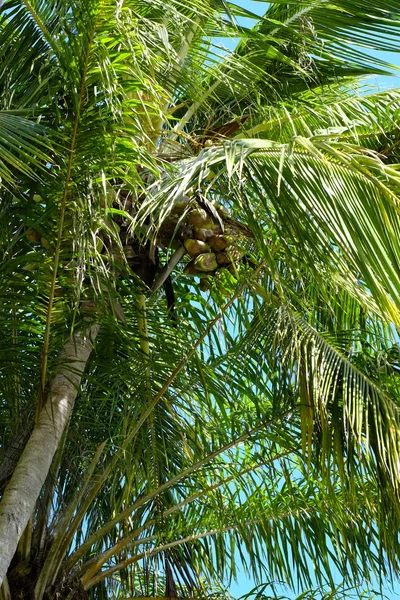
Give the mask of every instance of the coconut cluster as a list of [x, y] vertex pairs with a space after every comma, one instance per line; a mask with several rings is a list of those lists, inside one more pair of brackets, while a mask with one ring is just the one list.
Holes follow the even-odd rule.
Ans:
[[[133, 234], [129, 227], [130, 223], [122, 214], [113, 214], [107, 225], [120, 238], [122, 249], [118, 248], [111, 236], [101, 233], [99, 240], [112, 254], [118, 263], [126, 262], [132, 271], [140, 277], [148, 287], [152, 288], [158, 267], [157, 256], [157, 247], [163, 249], [179, 249], [180, 255], [185, 248], [187, 261], [182, 275], [200, 278], [200, 288], [205, 291], [210, 288], [213, 276], [225, 268], [235, 277], [246, 252], [238, 246], [238, 241], [247, 238], [253, 238], [252, 233], [246, 225], [233, 219], [227, 209], [217, 202], [212, 202], [199, 193], [189, 195], [184, 195], [177, 199], [159, 228], [156, 241], [143, 242]], [[121, 194], [118, 201], [114, 202], [114, 207], [121, 208], [132, 216], [136, 214], [132, 202]]]
[[[183, 244], [190, 259], [183, 271], [184, 275], [191, 277], [207, 278], [216, 274], [219, 269], [226, 268], [235, 274], [238, 270], [238, 263], [244, 255], [244, 251], [234, 243], [238, 237], [238, 231], [235, 226], [236, 222], [230, 217], [229, 211], [220, 204], [207, 202], [204, 208], [198, 201], [185, 197], [175, 204], [169, 217], [163, 225], [161, 234], [165, 237], [161, 245], [170, 246]], [[171, 243], [171, 236], [174, 236], [174, 244]], [[169, 242], [165, 239], [169, 237]]]

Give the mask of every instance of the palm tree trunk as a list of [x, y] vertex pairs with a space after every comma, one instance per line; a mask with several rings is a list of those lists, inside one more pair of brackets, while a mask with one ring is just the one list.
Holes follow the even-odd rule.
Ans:
[[83, 374], [99, 329], [99, 325], [93, 325], [84, 333], [76, 333], [65, 343], [61, 355], [62, 363], [51, 384], [47, 401], [40, 413], [38, 420], [14, 471], [0, 504], [0, 586], [7, 573], [8, 568], [16, 550], [19, 541], [31, 516], [66, 426], [72, 412]]

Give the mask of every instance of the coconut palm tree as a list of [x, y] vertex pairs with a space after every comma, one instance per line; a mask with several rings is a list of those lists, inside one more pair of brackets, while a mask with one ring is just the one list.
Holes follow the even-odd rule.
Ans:
[[[400, 92], [360, 95], [359, 77], [388, 68], [361, 48], [397, 49], [399, 2], [272, 2], [252, 30], [236, 22], [241, 17], [254, 17], [247, 9], [217, 1], [176, 2], [88, 0], [84, 3], [9, 0], [3, 3], [0, 38], [3, 69], [0, 76], [1, 296], [2, 462], [0, 469], [0, 573], [2, 598], [178, 596], [224, 596], [226, 579], [233, 576], [239, 560], [259, 582], [267, 577], [302, 587], [333, 582], [333, 569], [352, 582], [392, 576], [399, 568], [399, 413], [398, 352], [400, 239], [398, 155]], [[234, 52], [220, 49], [227, 38], [240, 39]]]

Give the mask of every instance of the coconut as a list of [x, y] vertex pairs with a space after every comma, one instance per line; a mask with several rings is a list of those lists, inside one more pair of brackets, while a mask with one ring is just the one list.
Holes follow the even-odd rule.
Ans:
[[228, 246], [226, 250], [226, 251], [233, 261], [237, 261], [241, 259], [244, 255], [245, 251], [240, 248], [236, 246]]
[[240, 260], [244, 256], [244, 252], [242, 249], [235, 246], [228, 246], [224, 252], [218, 253], [217, 257], [217, 261], [219, 265], [223, 265], [230, 264], [231, 262]]
[[194, 239], [189, 238], [184, 241], [184, 245], [186, 249], [190, 256], [195, 257], [199, 255], [210, 251], [209, 245], [202, 241]]
[[197, 228], [210, 229], [215, 230], [218, 226], [214, 221], [212, 217], [202, 208], [192, 210], [189, 214], [188, 220], [190, 224]]
[[210, 217], [207, 212], [203, 209], [198, 208], [200, 209], [195, 209], [190, 212], [188, 217], [189, 223], [193, 225], [194, 227], [205, 228], [207, 227], [207, 224], [210, 219]]
[[199, 271], [194, 264], [197, 259], [193, 259], [186, 265], [183, 271], [184, 276], [204, 278], [209, 276], [207, 272]]
[[204, 242], [208, 242], [209, 239], [214, 235], [214, 231], [211, 229], [195, 228], [194, 230], [194, 234], [196, 239]]
[[216, 252], [220, 252], [226, 249], [230, 242], [231, 241], [229, 236], [221, 235], [214, 235], [209, 239], [209, 244], [212, 250]]
[[210, 272], [214, 271], [217, 267], [216, 254], [209, 252], [208, 253], [202, 254], [196, 258], [195, 257], [194, 264], [199, 271]]
[[227, 254], [226, 252], [219, 252], [221, 253], [217, 253], [216, 258], [218, 265], [226, 265], [231, 264], [232, 261], [231, 260]]

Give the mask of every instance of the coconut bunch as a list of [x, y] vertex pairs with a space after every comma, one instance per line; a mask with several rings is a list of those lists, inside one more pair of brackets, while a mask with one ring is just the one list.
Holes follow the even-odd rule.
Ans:
[[[197, 277], [201, 278], [200, 289], [205, 290], [210, 288], [215, 275], [223, 269], [227, 269], [233, 276], [237, 275], [246, 252], [237, 245], [238, 240], [253, 237], [247, 226], [233, 219], [228, 211], [223, 205], [209, 200], [199, 192], [183, 195], [176, 200], [169, 213], [160, 226], [156, 240], [141, 241], [131, 230], [131, 222], [122, 211], [134, 218], [136, 212], [129, 194], [125, 195], [124, 190], [120, 190], [112, 205], [117, 210], [107, 221], [108, 225], [100, 236], [105, 240], [105, 245], [118, 262], [126, 262], [132, 271], [136, 273], [150, 289], [158, 289], [159, 282], [155, 285], [154, 279], [160, 271], [160, 265], [158, 257], [158, 249], [174, 249], [178, 258], [169, 265], [165, 265], [161, 271], [170, 270], [185, 256], [189, 259], [184, 268], [183, 275], [190, 277]], [[121, 244], [118, 248], [113, 239], [116, 234]]]
[[224, 206], [201, 197], [194, 199], [185, 196], [174, 205], [169, 216], [163, 224], [160, 231], [161, 235], [160, 246], [178, 247], [183, 244], [187, 254], [190, 258], [183, 271], [184, 275], [190, 277], [209, 278], [216, 274], [219, 269], [226, 268], [233, 274], [237, 273], [239, 264], [245, 253], [236, 243], [239, 237], [251, 237], [251, 233], [246, 226], [232, 219], [230, 213]]
[[188, 276], [194, 276], [203, 277], [215, 274], [218, 269], [223, 268], [235, 269], [234, 264], [238, 262], [244, 256], [244, 251], [234, 244], [235, 239], [234, 232], [231, 228], [219, 226], [205, 210], [200, 208], [194, 210], [190, 213], [188, 219], [191, 226], [192, 224], [192, 235], [183, 240], [183, 244], [188, 254], [191, 258], [190, 262], [185, 266], [183, 273]]

